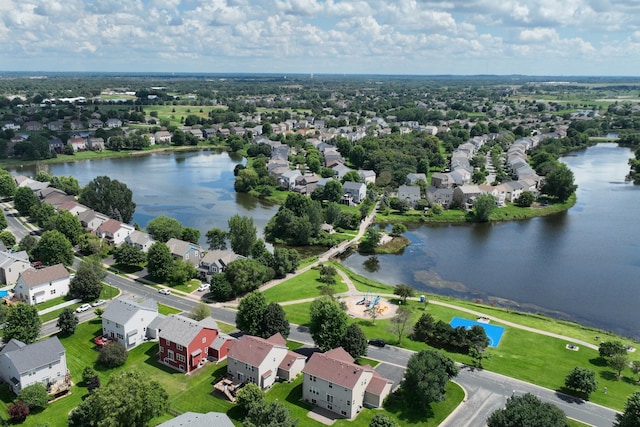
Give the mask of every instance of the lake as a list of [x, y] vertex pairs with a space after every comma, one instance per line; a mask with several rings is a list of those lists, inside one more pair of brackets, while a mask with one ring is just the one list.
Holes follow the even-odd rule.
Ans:
[[367, 272], [363, 265], [365, 257], [355, 253], [343, 261], [345, 265], [359, 273], [390, 284], [406, 283], [421, 291], [469, 299], [477, 299], [487, 303], [544, 313], [636, 337], [640, 336], [640, 294], [637, 289], [640, 275], [640, 227], [634, 225], [640, 208], [640, 186], [625, 182], [631, 151], [613, 144], [598, 145], [572, 154], [562, 159], [574, 173], [578, 186], [578, 202], [569, 212], [523, 221], [487, 224], [427, 225], [412, 227], [406, 235], [412, 242], [401, 255], [380, 255], [378, 272]]

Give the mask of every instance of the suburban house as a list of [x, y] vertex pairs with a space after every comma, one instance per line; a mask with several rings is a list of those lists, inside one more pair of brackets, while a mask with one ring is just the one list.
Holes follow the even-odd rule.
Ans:
[[353, 359], [341, 346], [324, 353], [313, 353], [303, 370], [303, 399], [325, 409], [349, 419], [354, 418], [365, 405], [373, 407], [381, 407], [383, 400], [391, 393], [392, 382], [382, 377], [369, 366], [356, 365]]
[[156, 144], [169, 144], [171, 143], [172, 135], [170, 132], [166, 131], [159, 131], [154, 134]]
[[69, 273], [62, 263], [39, 269], [29, 269], [19, 274], [14, 290], [16, 297], [25, 302], [32, 305], [44, 302], [54, 298], [66, 295], [69, 291], [70, 277]]
[[158, 315], [158, 309], [156, 301], [152, 299], [148, 299], [141, 301], [120, 297], [114, 300], [106, 307], [102, 317], [102, 330], [103, 336], [121, 343], [129, 350], [144, 342], [148, 338], [147, 329], [150, 324]]
[[57, 337], [53, 337], [27, 345], [19, 340], [11, 339], [0, 352], [0, 377], [9, 387], [12, 392], [17, 394], [27, 386], [37, 383], [41, 383], [46, 386], [49, 393], [55, 394], [68, 390], [71, 386], [71, 379], [67, 367], [65, 350]]
[[105, 147], [104, 139], [99, 137], [93, 137], [88, 139], [87, 144], [87, 145], [90, 150], [97, 151], [103, 151]]
[[236, 260], [244, 257], [230, 250], [213, 250], [206, 253], [200, 260], [198, 269], [203, 276], [208, 277], [225, 271], [228, 264]]
[[288, 170], [280, 175], [279, 181], [280, 187], [286, 189], [290, 190], [295, 186], [296, 178], [302, 175], [300, 171], [296, 169], [297, 170]]
[[366, 184], [362, 183], [348, 181], [343, 184], [343, 192], [347, 199], [356, 204], [358, 204], [365, 199], [366, 195]]
[[230, 345], [237, 339], [229, 335], [223, 333], [219, 333], [219, 334], [213, 342], [209, 347], [208, 357], [212, 359], [217, 362], [224, 360], [227, 357]]
[[286, 340], [278, 333], [267, 339], [248, 335], [244, 335], [230, 346], [227, 356], [227, 373], [237, 383], [249, 382], [257, 384], [261, 389], [266, 389], [272, 386], [278, 377], [289, 381], [294, 378], [304, 369], [305, 357], [299, 354], [289, 351], [286, 346]]
[[480, 187], [476, 185], [464, 185], [455, 188], [453, 194], [453, 200], [459, 205], [457, 206], [465, 207], [469, 209], [472, 204], [473, 200], [479, 195], [484, 193]]
[[134, 246], [146, 253], [155, 241], [148, 233], [142, 232], [138, 230], [135, 230], [125, 237], [125, 243], [130, 244], [128, 245]]
[[423, 173], [408, 173], [407, 176], [406, 181], [408, 185], [413, 185], [417, 183], [417, 182], [421, 180], [425, 182], [426, 183], [427, 182], [427, 178], [425, 174]]
[[89, 210], [89, 208], [77, 202], [73, 201], [69, 201], [59, 206], [58, 209], [60, 211], [64, 210], [68, 211], [74, 215], [79, 217], [79, 214], [88, 210]]
[[110, 128], [117, 128], [122, 127], [123, 122], [119, 119], [115, 118], [109, 118], [105, 123], [106, 126]]
[[100, 224], [96, 230], [97, 236], [108, 241], [112, 245], [118, 246], [124, 243], [126, 237], [136, 229], [132, 226], [113, 219], [107, 219], [106, 221]]
[[415, 207], [415, 206], [421, 198], [421, 188], [417, 186], [403, 185], [399, 186], [397, 196], [399, 200], [406, 201], [411, 207]]
[[210, 316], [198, 322], [183, 316], [173, 314], [166, 317], [158, 329], [159, 345], [159, 361], [175, 369], [188, 373], [199, 367], [207, 360], [209, 347], [218, 336], [218, 325]]
[[185, 412], [172, 419], [158, 425], [157, 427], [208, 427], [212, 426], [219, 427], [234, 427], [234, 425], [230, 418], [225, 413], [213, 412], [209, 412], [205, 414], [192, 412]]
[[202, 252], [202, 248], [196, 244], [188, 242], [174, 238], [170, 238], [166, 243], [174, 259], [181, 259], [187, 261], [196, 266], [200, 265], [199, 264], [200, 258]]
[[455, 183], [449, 173], [433, 172], [431, 179], [431, 183], [433, 187], [440, 188], [452, 188]]
[[14, 252], [4, 251], [0, 253], [0, 282], [6, 285], [16, 283], [20, 273], [21, 273], [31, 268], [31, 264], [29, 260], [29, 257], [26, 251]]
[[106, 215], [97, 212], [91, 209], [82, 212], [77, 216], [82, 226], [89, 231], [95, 232], [101, 224], [109, 219]]
[[73, 149], [74, 152], [83, 151], [85, 151], [87, 147], [86, 146], [87, 141], [83, 138], [84, 137], [74, 136], [69, 139], [67, 143], [71, 145]]
[[432, 186], [427, 189], [426, 194], [426, 198], [430, 206], [432, 206], [437, 203], [443, 207], [443, 208], [448, 209], [453, 201], [453, 190], [449, 188], [437, 188]]
[[371, 170], [358, 170], [358, 173], [362, 181], [366, 184], [375, 184], [376, 176], [376, 175], [375, 171]]

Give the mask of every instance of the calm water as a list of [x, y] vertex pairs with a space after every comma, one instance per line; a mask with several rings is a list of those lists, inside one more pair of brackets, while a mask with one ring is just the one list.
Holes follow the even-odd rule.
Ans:
[[624, 182], [628, 170], [627, 161], [632, 155], [630, 151], [612, 144], [601, 144], [562, 159], [574, 173], [578, 186], [578, 204], [566, 213], [519, 222], [476, 225], [436, 226], [419, 226], [406, 234], [412, 243], [402, 255], [379, 255], [380, 269], [375, 273], [368, 273], [363, 266], [364, 257], [354, 254], [345, 260], [345, 264], [356, 271], [390, 284], [407, 283], [420, 290], [470, 299], [477, 298], [500, 305], [513, 306], [566, 318], [636, 337], [640, 336], [640, 282], [640, 227], [636, 223], [640, 205], [640, 187]]
[[[635, 336], [640, 337], [640, 294], [637, 289], [640, 276], [640, 227], [634, 223], [640, 208], [640, 186], [624, 183], [630, 151], [612, 144], [601, 144], [563, 159], [574, 172], [579, 187], [577, 205], [566, 213], [519, 222], [476, 225], [418, 226], [406, 233], [412, 242], [402, 255], [379, 256], [380, 270], [369, 274], [363, 267], [364, 258], [357, 254], [346, 259], [345, 264], [356, 271], [390, 284], [407, 283], [421, 290], [538, 311]], [[137, 206], [134, 221], [144, 227], [151, 218], [161, 215], [173, 216], [186, 226], [198, 228], [203, 235], [212, 227], [227, 228], [227, 220], [236, 213], [252, 216], [260, 232], [278, 207], [233, 191], [233, 168], [243, 159], [231, 158], [228, 153], [202, 152], [159, 154], [130, 158], [97, 160], [49, 166], [50, 172], [57, 175], [74, 175], [82, 186], [100, 174], [125, 182], [132, 190]], [[13, 172], [34, 175], [34, 169], [24, 168]]]
[[[150, 219], [163, 214], [177, 219], [185, 226], [197, 228], [201, 231], [201, 242], [206, 243], [205, 232], [214, 227], [227, 229], [227, 220], [236, 213], [253, 217], [260, 236], [265, 225], [277, 210], [278, 206], [260, 200], [245, 194], [236, 193], [233, 188], [234, 179], [233, 170], [236, 165], [242, 162], [242, 158], [233, 158], [226, 152], [199, 151], [195, 152], [180, 152], [169, 154], [156, 154], [126, 158], [96, 160], [50, 165], [48, 170], [55, 175], [70, 175], [77, 178], [82, 187], [98, 176], [105, 175], [127, 184], [132, 191], [136, 209], [133, 220], [144, 228]], [[32, 176], [36, 173], [33, 167], [13, 169], [12, 173]]]

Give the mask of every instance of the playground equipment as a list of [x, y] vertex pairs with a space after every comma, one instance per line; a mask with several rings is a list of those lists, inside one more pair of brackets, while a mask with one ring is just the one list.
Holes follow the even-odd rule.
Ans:
[[364, 296], [363, 296], [362, 300], [357, 301], [356, 304], [359, 305], [367, 305], [369, 304], [371, 300], [371, 296], [369, 291], [368, 290]]
[[377, 305], [380, 299], [380, 297], [378, 294], [374, 299], [370, 301], [365, 310], [366, 311], [370, 310]]

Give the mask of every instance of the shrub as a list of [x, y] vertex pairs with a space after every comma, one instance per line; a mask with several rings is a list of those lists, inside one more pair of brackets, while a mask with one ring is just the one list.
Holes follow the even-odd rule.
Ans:
[[113, 342], [103, 347], [100, 351], [98, 359], [99, 363], [109, 368], [117, 367], [122, 365], [127, 361], [128, 355], [126, 348], [121, 344], [117, 342]]
[[24, 402], [20, 401], [16, 401], [16, 402], [8, 406], [8, 413], [10, 417], [12, 422], [16, 423], [20, 423], [24, 422], [29, 414], [29, 408]]

